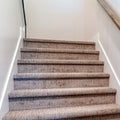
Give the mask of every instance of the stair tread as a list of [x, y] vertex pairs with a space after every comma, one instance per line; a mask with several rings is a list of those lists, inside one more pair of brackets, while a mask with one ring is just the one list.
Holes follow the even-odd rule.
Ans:
[[120, 106], [119, 106], [115, 104], [106, 104], [104, 105], [96, 105], [88, 106], [78, 107], [80, 106], [76, 107], [71, 107], [57, 108], [41, 109], [26, 110], [18, 111], [11, 111], [7, 113], [3, 120], [11, 120], [9, 119], [14, 120], [12, 119], [17, 120], [29, 120], [27, 119], [31, 120], [36, 119], [36, 120], [40, 119], [38, 120], [59, 119], [69, 118], [82, 117], [93, 116], [104, 115], [115, 114], [119, 114], [120, 112]]
[[53, 59], [55, 60], [47, 59], [21, 59], [23, 60], [18, 60], [18, 64], [36, 64], [34, 63], [41, 64], [69, 64], [67, 65], [72, 64], [77, 64], [75, 65], [79, 64], [83, 64], [84, 65], [85, 64], [94, 65], [98, 64], [96, 65], [102, 65], [105, 63], [103, 61], [95, 60], [63, 60]]
[[36, 48], [24, 47], [26, 48], [22, 48], [21, 51], [22, 52], [42, 52], [55, 53], [72, 53], [85, 54], [99, 54], [99, 51], [93, 50], [86, 50], [72, 49], [60, 49], [46, 48]]
[[65, 96], [69, 95], [67, 96], [72, 95], [86, 95], [90, 94], [88, 95], [93, 94], [105, 94], [109, 93], [108, 94], [110, 93], [115, 94], [116, 92], [116, 90], [112, 88], [106, 87], [92, 87], [90, 88], [65, 88], [49, 89], [31, 89], [19, 90], [15, 90], [9, 94], [9, 98], [13, 98], [26, 97], [36, 97], [51, 96], [63, 96], [67, 95]]
[[82, 44], [91, 45], [95, 45], [95, 42], [91, 41], [83, 41], [73, 40], [75, 41], [71, 40], [56, 40], [44, 39], [40, 39], [28, 38], [24, 38], [24, 41], [29, 42], [35, 42], [48, 43], [57, 43], [70, 44]]
[[19, 73], [15, 75], [14, 74], [14, 79], [21, 79], [19, 78], [25, 79], [29, 78], [34, 79], [36, 79], [39, 78], [37, 79], [42, 78], [40, 79], [45, 78], [96, 78], [94, 77], [99, 78], [108, 78], [111, 76], [109, 74], [105, 73]]

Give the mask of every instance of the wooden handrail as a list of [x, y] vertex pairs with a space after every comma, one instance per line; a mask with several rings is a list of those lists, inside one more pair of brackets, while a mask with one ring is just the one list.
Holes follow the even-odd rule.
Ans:
[[104, 0], [97, 0], [107, 13], [116, 25], [120, 31], [120, 18], [117, 14], [113, 8], [112, 10], [112, 7]]
[[25, 39], [27, 36], [27, 25], [26, 14], [25, 9], [24, 0], [22, 0], [22, 4], [23, 14], [24, 19], [25, 31]]

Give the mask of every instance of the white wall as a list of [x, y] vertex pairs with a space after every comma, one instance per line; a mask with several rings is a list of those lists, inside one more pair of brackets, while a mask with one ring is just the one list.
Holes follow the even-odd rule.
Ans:
[[57, 39], [76, 40], [87, 40], [93, 36], [94, 36], [96, 29], [96, 10], [95, 10], [97, 6], [96, 5], [96, 0], [25, 0], [26, 13], [27, 17], [28, 31], [28, 37], [39, 38]]
[[[97, 22], [97, 28], [96, 28], [98, 32], [99, 36], [99, 39], [106, 53], [109, 60], [110, 60], [110, 64], [109, 65], [111, 64], [112, 68], [112, 74], [110, 69], [108, 69], [109, 67], [106, 62], [105, 66], [105, 72], [111, 73], [110, 86], [116, 88], [118, 90], [117, 97], [117, 103], [119, 103], [120, 105], [120, 31], [111, 19], [106, 13], [100, 5], [98, 3], [97, 7], [98, 7], [96, 11], [98, 12], [97, 17], [98, 18], [96, 22]], [[114, 77], [113, 75], [114, 72]], [[101, 56], [103, 56], [102, 54]]]
[[120, 16], [120, 0], [106, 0], [108, 4], [112, 7], [115, 12]]
[[[2, 98], [5, 97], [5, 94], [3, 95], [6, 82], [9, 72], [10, 67], [13, 57], [13, 56], [16, 46], [19, 35], [20, 30], [20, 26], [23, 26], [22, 12], [21, 9], [21, 0], [1, 0], [0, 3], [0, 120], [3, 112], [4, 113], [8, 109], [7, 96], [4, 100], [2, 104]], [[11, 79], [11, 86], [9, 86], [10, 89], [8, 90], [12, 89], [13, 84]], [[6, 105], [5, 103], [6, 101]]]

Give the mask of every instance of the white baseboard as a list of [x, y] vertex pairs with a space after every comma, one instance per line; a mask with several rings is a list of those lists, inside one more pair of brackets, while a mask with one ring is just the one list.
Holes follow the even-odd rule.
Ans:
[[116, 103], [119, 104], [120, 104], [120, 81], [118, 76], [113, 66], [111, 60], [110, 62], [109, 56], [108, 56], [106, 51], [102, 43], [100, 38], [100, 34], [98, 33], [94, 38], [95, 43], [96, 41], [96, 47], [98, 51], [99, 49], [100, 53], [100, 60], [104, 61], [105, 64], [104, 71], [105, 72], [110, 74], [110, 82], [109, 86], [116, 89], [117, 91]]
[[24, 27], [20, 27], [20, 31], [16, 47], [13, 55], [11, 63], [9, 68], [8, 73], [6, 76], [7, 76], [5, 82], [5, 84], [3, 86], [2, 95], [0, 97], [0, 120], [2, 120], [2, 116], [9, 110], [8, 95], [11, 90], [13, 90], [14, 83], [13, 82], [13, 75], [16, 73], [17, 69], [17, 61], [20, 57], [20, 49], [23, 45], [23, 40], [22, 40], [24, 36]]

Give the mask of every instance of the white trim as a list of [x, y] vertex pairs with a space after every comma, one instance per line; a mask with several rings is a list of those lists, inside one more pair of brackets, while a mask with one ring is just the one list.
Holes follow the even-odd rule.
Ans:
[[113, 88], [117, 90], [116, 99], [116, 103], [120, 105], [120, 81], [118, 75], [113, 66], [111, 60], [110, 60], [108, 55], [105, 49], [103, 43], [102, 45], [102, 40], [99, 32], [97, 35], [93, 37], [93, 39], [96, 43], [96, 47], [100, 52], [100, 60], [104, 60], [105, 64], [104, 69], [104, 71], [110, 74], [109, 85], [109, 87]]
[[114, 67], [113, 67], [107, 54], [100, 40], [98, 38], [98, 42], [102, 50], [107, 61], [114, 75], [115, 79], [116, 79], [119, 86], [120, 86], [120, 82], [119, 77], [118, 77], [116, 72], [115, 71]]
[[100, 35], [98, 33], [98, 40], [97, 38], [98, 42], [98, 43], [107, 61], [112, 71], [114, 76], [117, 81], [117, 82], [120, 87], [120, 81], [118, 76], [109, 58], [100, 40]]
[[11, 76], [14, 65], [16, 58], [19, 48], [21, 42], [22, 36], [23, 38], [23, 34], [24, 28], [22, 27], [20, 27], [20, 32], [17, 44], [15, 50], [14, 55], [13, 53], [13, 58], [10, 65], [6, 79], [3, 89], [2, 94], [0, 100], [0, 110], [1, 112], [3, 102], [7, 89], [10, 78], [10, 76]]

